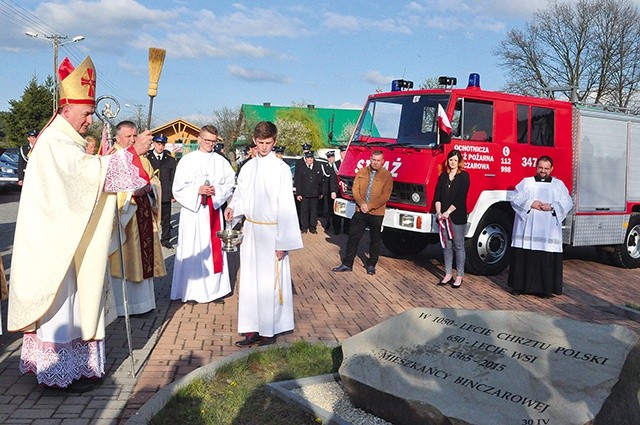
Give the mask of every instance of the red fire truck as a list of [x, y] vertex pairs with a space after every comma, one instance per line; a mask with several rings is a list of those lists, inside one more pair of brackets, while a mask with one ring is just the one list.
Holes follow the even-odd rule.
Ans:
[[[339, 215], [348, 217], [355, 209], [351, 189], [356, 172], [368, 164], [373, 149], [383, 150], [386, 168], [392, 173], [394, 180], [393, 192], [383, 221], [383, 242], [390, 251], [399, 255], [412, 255], [421, 251], [430, 243], [438, 243], [433, 196], [438, 175], [442, 172], [448, 152], [455, 148], [462, 152], [471, 183], [467, 207], [469, 212], [466, 236], [467, 270], [473, 274], [490, 275], [499, 273], [508, 265], [514, 213], [508, 201], [510, 193], [523, 177], [535, 175], [536, 158], [548, 154], [554, 161], [553, 175], [564, 182], [572, 195], [575, 206], [563, 225], [563, 243], [573, 246], [595, 246], [607, 261], [620, 267], [635, 268], [640, 266], [640, 115], [563, 101], [481, 90], [478, 74], [470, 74], [468, 88], [455, 88], [455, 78], [440, 77], [441, 89], [413, 90], [411, 81], [394, 80], [391, 92], [369, 95], [339, 171], [342, 196], [335, 201], [334, 210]], [[451, 126], [450, 136], [438, 130], [438, 106], [444, 110]]]

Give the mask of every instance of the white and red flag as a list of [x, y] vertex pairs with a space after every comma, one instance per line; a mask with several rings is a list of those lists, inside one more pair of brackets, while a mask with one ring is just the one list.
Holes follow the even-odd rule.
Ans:
[[442, 106], [438, 104], [437, 118], [438, 126], [439, 129], [449, 135], [451, 134], [452, 128], [451, 124], [445, 111]]
[[100, 147], [98, 151], [99, 156], [100, 155], [106, 155], [109, 148], [110, 148], [109, 143], [109, 136], [108, 127], [105, 122], [103, 126], [102, 130]]

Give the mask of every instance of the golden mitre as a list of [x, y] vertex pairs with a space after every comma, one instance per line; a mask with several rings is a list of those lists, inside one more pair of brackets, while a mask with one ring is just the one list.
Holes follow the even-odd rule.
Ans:
[[74, 68], [67, 56], [61, 63], [58, 70], [59, 80], [60, 101], [59, 105], [62, 106], [69, 104], [78, 104], [95, 106], [96, 78], [96, 74], [95, 67], [90, 57], [88, 55], [81, 64], [76, 68]]

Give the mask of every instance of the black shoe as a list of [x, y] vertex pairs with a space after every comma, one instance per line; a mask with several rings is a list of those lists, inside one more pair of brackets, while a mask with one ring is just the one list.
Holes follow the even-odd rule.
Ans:
[[452, 283], [451, 286], [452, 288], [456, 288], [456, 289], [460, 288], [462, 284], [462, 280], [461, 279], [460, 284], [456, 285], [454, 284], [456, 283]]
[[316, 231], [318, 230], [314, 228], [310, 230], [310, 233], [315, 234], [319, 233]]
[[306, 232], [307, 234], [307, 230], [305, 229], [306, 230], [301, 230], [301, 233], [305, 234]]
[[437, 286], [444, 286], [452, 284], [454, 280], [452, 276], [449, 280], [445, 281], [441, 281], [437, 283]]
[[225, 300], [222, 298], [218, 299], [211, 301], [215, 304], [225, 304]]
[[341, 265], [332, 269], [333, 272], [343, 272], [352, 271], [352, 267], [347, 266], [343, 264], [341, 264]]
[[375, 275], [376, 271], [375, 270], [375, 266], [367, 266], [366, 269], [368, 275]]
[[261, 338], [258, 332], [250, 332], [245, 335], [245, 339], [238, 341], [235, 342], [235, 345], [241, 347], [247, 347], [251, 346], [255, 344], [261, 340]]
[[173, 245], [169, 242], [163, 242], [162, 245], [163, 246], [169, 249], [172, 249], [173, 247]]
[[261, 337], [260, 341], [256, 344], [259, 346], [265, 346], [275, 344], [277, 337], [275, 336], [271, 337]]

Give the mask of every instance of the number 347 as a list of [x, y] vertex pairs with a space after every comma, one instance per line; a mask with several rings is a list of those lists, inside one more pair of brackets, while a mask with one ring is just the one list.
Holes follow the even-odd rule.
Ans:
[[537, 158], [535, 157], [522, 157], [522, 166], [525, 167], [535, 167], [536, 165]]

